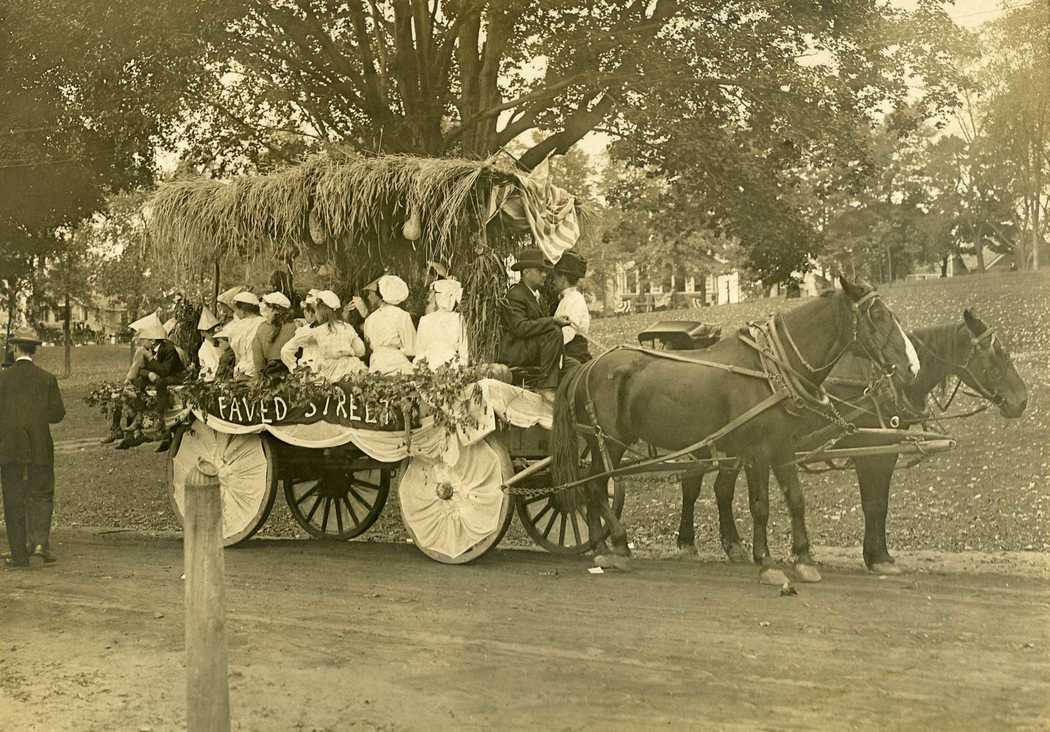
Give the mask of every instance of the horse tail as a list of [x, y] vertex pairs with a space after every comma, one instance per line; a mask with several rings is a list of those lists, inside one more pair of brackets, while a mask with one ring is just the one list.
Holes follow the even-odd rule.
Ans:
[[551, 471], [555, 485], [559, 485], [577, 480], [579, 475], [579, 453], [576, 412], [576, 390], [581, 378], [585, 379], [590, 369], [585, 365], [571, 371], [560, 383], [555, 400], [551, 439], [553, 444], [551, 453], [552, 461]]

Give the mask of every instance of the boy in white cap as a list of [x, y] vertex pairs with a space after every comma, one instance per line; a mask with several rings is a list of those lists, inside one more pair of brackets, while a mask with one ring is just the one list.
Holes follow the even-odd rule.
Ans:
[[407, 284], [397, 275], [385, 275], [378, 280], [378, 289], [382, 304], [366, 318], [363, 328], [364, 334], [372, 350], [369, 367], [370, 371], [382, 373], [407, 373], [413, 368], [409, 359], [414, 355], [416, 334], [411, 317], [406, 311], [398, 307], [409, 295]]
[[230, 288], [218, 295], [216, 299], [216, 305], [218, 312], [218, 317], [223, 324], [233, 319], [234, 315], [234, 297], [245, 290], [246, 288], [238, 285]]

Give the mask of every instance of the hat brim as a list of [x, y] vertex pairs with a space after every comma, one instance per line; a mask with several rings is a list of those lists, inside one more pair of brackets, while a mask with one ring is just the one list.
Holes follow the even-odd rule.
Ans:
[[541, 263], [516, 261], [511, 267], [511, 271], [522, 271], [526, 269], [538, 269], [550, 271], [554, 268], [552, 264], [545, 262]]
[[22, 344], [25, 345], [33, 345], [37, 346], [42, 345], [43, 342], [37, 338], [21, 337], [13, 336], [7, 339], [7, 344], [12, 345]]

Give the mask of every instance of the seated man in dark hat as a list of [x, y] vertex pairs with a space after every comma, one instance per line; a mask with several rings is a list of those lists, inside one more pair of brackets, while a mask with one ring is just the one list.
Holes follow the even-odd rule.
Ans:
[[503, 333], [499, 360], [509, 366], [534, 369], [536, 374], [529, 385], [538, 389], [556, 389], [562, 364], [563, 346], [562, 327], [570, 325], [570, 320], [564, 316], [550, 316], [541, 299], [540, 291], [552, 267], [538, 248], [526, 248], [519, 253], [512, 269], [521, 272], [521, 280], [509, 289], [502, 314]]
[[566, 251], [554, 268], [552, 278], [554, 291], [558, 293], [559, 301], [553, 315], [568, 317], [570, 324], [562, 328], [565, 356], [581, 363], [591, 360], [592, 356], [589, 351], [590, 312], [583, 294], [577, 288], [577, 283], [585, 276], [587, 269], [586, 259], [570, 251]]

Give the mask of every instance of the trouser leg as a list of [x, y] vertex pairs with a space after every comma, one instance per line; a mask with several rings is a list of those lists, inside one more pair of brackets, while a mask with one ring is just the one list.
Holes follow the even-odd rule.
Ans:
[[4, 512], [7, 535], [12, 559], [17, 562], [28, 561], [27, 546], [27, 522], [26, 501], [27, 487], [26, 472], [27, 466], [20, 464], [5, 464], [0, 467], [0, 482], [2, 482]]
[[53, 514], [54, 478], [53, 466], [45, 465], [31, 465], [28, 471], [27, 505], [26, 510], [28, 521], [28, 546], [32, 547], [41, 546], [49, 550], [49, 538]]
[[557, 388], [562, 363], [563, 347], [562, 331], [558, 328], [545, 333], [538, 339], [539, 363], [543, 370], [542, 380], [536, 385], [540, 388]]

